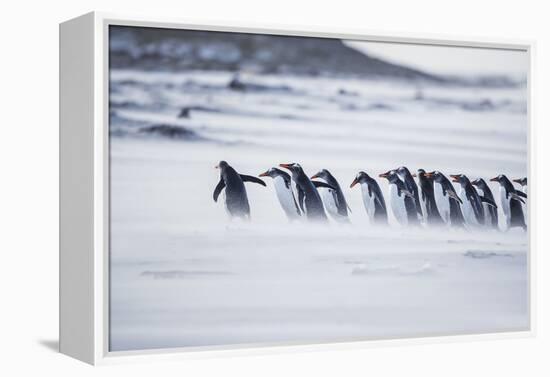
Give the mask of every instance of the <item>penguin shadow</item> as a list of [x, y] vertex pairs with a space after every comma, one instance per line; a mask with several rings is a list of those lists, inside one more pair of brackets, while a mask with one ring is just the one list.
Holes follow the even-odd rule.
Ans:
[[43, 339], [38, 341], [38, 344], [52, 352], [59, 353], [59, 341], [57, 340], [47, 340]]

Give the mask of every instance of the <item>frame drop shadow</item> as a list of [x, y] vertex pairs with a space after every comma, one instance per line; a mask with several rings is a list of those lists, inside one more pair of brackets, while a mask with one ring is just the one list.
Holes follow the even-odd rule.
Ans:
[[57, 340], [39, 340], [38, 343], [45, 348], [49, 349], [50, 351], [58, 353], [59, 351], [59, 341]]

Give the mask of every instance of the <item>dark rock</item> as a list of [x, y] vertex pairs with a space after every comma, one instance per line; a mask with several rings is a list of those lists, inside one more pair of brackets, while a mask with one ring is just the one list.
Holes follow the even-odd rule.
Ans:
[[392, 110], [396, 110], [390, 105], [382, 103], [374, 103], [370, 105], [369, 105], [368, 109], [371, 110], [394, 111]]
[[180, 126], [171, 125], [165, 124], [157, 124], [159, 125], [154, 125], [140, 128], [139, 132], [149, 134], [156, 135], [173, 139], [179, 139], [192, 141], [201, 140], [205, 139], [199, 135], [194, 131], [184, 127]]
[[190, 116], [190, 109], [189, 107], [186, 107], [182, 108], [178, 116], [178, 118], [189, 118]]
[[344, 96], [351, 96], [355, 97], [359, 95], [358, 93], [353, 91], [349, 91], [345, 89], [342, 88], [338, 90], [338, 94]]
[[243, 81], [237, 77], [235, 77], [228, 83], [228, 88], [232, 90], [245, 92], [267, 92], [272, 91], [285, 92], [289, 92], [293, 89], [287, 86], [273, 86], [265, 85], [254, 83], [248, 83]]
[[495, 106], [492, 101], [489, 100], [489, 99], [485, 99], [478, 102], [468, 102], [463, 104], [462, 107], [464, 110], [473, 111], [490, 111], [495, 110]]
[[194, 111], [199, 111], [211, 113], [219, 113], [222, 111], [219, 109], [211, 108], [203, 106], [197, 105], [199, 106], [186, 106], [181, 109], [179, 115], [178, 113], [178, 118], [190, 118], [191, 116], [191, 112]]

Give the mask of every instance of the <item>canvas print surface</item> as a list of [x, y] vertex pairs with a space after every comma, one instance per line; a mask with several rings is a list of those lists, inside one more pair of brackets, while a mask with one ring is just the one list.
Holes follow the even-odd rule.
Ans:
[[110, 233], [109, 344], [111, 352], [181, 347], [293, 344], [528, 330], [528, 128], [527, 105], [528, 54], [524, 51], [353, 41], [335, 39], [117, 26], [109, 26]]

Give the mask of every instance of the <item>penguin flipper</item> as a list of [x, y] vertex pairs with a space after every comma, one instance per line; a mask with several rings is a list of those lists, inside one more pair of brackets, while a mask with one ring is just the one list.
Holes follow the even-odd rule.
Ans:
[[515, 190], [515, 194], [516, 194], [521, 197], [526, 198], [527, 198], [527, 194], [521, 191], [517, 190]]
[[240, 176], [243, 182], [251, 182], [259, 184], [265, 187], [266, 185], [264, 181], [256, 177], [247, 175], [240, 174]]
[[515, 193], [510, 193], [509, 195], [512, 200], [515, 200], [520, 202], [524, 204], [525, 204], [525, 202], [522, 197], [518, 195]]
[[350, 208], [349, 207], [345, 201], [345, 198], [343, 203], [340, 202], [338, 194], [336, 190], [332, 190], [331, 194], [332, 194], [335, 203], [337, 208], [337, 212], [340, 216], [347, 217], [347, 213], [346, 209]]
[[213, 199], [216, 203], [218, 198], [218, 197], [223, 189], [225, 188], [225, 183], [223, 179], [221, 179], [215, 188], [215, 189], [213, 193]]
[[304, 208], [304, 204], [305, 194], [303, 190], [298, 186], [297, 188], [298, 194], [298, 203], [302, 212], [302, 213], [306, 213], [305, 209]]
[[311, 181], [316, 188], [322, 187], [323, 188], [328, 188], [336, 191], [336, 189], [335, 187], [324, 182], [318, 181]]
[[299, 205], [298, 205], [294, 196], [294, 193], [292, 193], [292, 198], [296, 211], [296, 212], [298, 216], [302, 216], [303, 210], [300, 209]]
[[495, 208], [498, 208], [496, 203], [492, 200], [486, 197], [480, 196], [481, 202], [485, 203]]
[[401, 189], [400, 192], [404, 194], [404, 195], [409, 197], [414, 200], [414, 195], [409, 191], [405, 189]]
[[461, 204], [463, 204], [463, 202], [457, 195], [454, 191], [450, 190], [447, 190], [445, 191], [450, 198], [460, 203]]
[[385, 202], [383, 202], [381, 201], [379, 196], [377, 195], [376, 194], [374, 198], [375, 202], [375, 206], [379, 206], [377, 207], [385, 212], [386, 212], [386, 209]]

